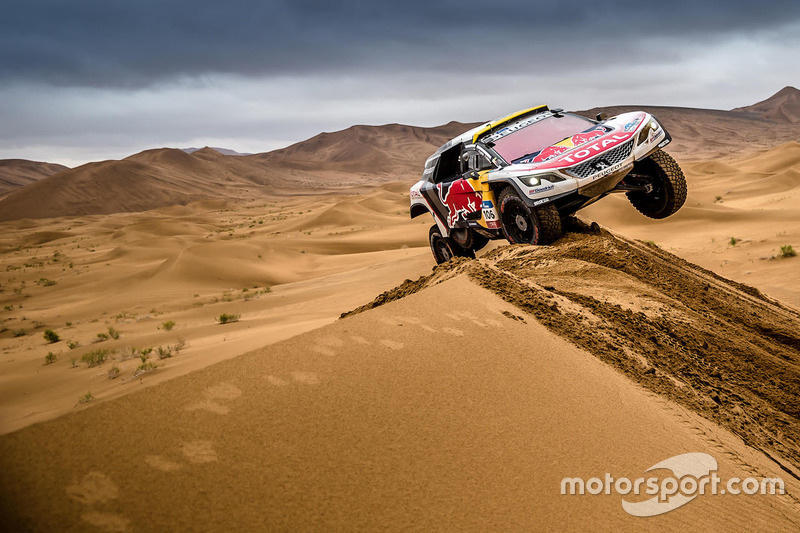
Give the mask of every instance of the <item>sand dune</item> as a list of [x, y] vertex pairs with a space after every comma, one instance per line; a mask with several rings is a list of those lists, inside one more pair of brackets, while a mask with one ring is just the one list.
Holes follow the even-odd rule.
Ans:
[[[129, 393], [136, 382], [131, 378], [139, 359], [117, 363], [125, 371], [120, 379], [110, 380], [79, 361], [85, 353], [99, 349], [117, 350], [111, 358], [121, 358], [121, 350], [173, 345], [184, 338], [186, 358], [163, 360], [156, 375], [147, 376], [144, 383], [166, 379], [334, 320], [348, 306], [356, 306], [407, 277], [422, 274], [430, 269], [429, 251], [424, 247], [429, 221], [417, 220], [409, 225], [405, 186], [385, 185], [366, 193], [286, 198], [231, 207], [195, 204], [138, 213], [5, 222], [0, 233], [0, 287], [3, 304], [0, 315], [1, 382], [0, 431], [7, 431], [68, 412], [87, 389], [102, 398]], [[242, 321], [222, 328], [214, 321], [222, 313], [241, 313]], [[120, 331], [120, 339], [92, 343], [110, 327]], [[62, 342], [47, 344], [41, 336], [48, 327], [62, 336]], [[29, 394], [30, 379], [48, 384], [38, 394]], [[56, 363], [43, 367], [44, 357], [52, 351], [58, 358]], [[167, 320], [177, 324], [170, 332], [160, 327]], [[81, 368], [72, 368], [71, 358], [77, 359]], [[70, 350], [67, 342], [81, 344]]]
[[[490, 244], [475, 261], [460, 260], [434, 269], [427, 243], [428, 217], [408, 221], [408, 189], [431, 150], [470, 125], [453, 123], [437, 128], [355, 126], [267, 154], [230, 157], [208, 148], [191, 153], [166, 148], [68, 170], [19, 189], [0, 202], [0, 462], [2, 530], [36, 530], [491, 529], [530, 529], [797, 530], [800, 525], [800, 336], [800, 257], [780, 258], [780, 246], [800, 247], [800, 152], [796, 124], [782, 124], [753, 110], [718, 111], [653, 108], [677, 139], [669, 148], [687, 173], [690, 199], [678, 214], [661, 222], [643, 218], [620, 196], [607, 198], [580, 213], [584, 221], [597, 220], [614, 233], [576, 221], [566, 236], [547, 248]], [[563, 477], [641, 476], [656, 462], [690, 451], [712, 454], [722, 477], [782, 477], [786, 496], [703, 496], [663, 516], [641, 519], [624, 513], [620, 495], [561, 496], [558, 487]], [[105, 349], [106, 360], [93, 367], [84, 359]], [[221, 314], [239, 315], [233, 323], [218, 324]], [[61, 337], [56, 343], [44, 340], [48, 328]], [[773, 107], [788, 110], [786, 92]]]
[[[304, 191], [311, 194], [324, 194], [328, 191], [398, 181], [412, 182], [419, 176], [425, 159], [444, 142], [475, 125], [452, 122], [438, 127], [426, 128], [395, 124], [379, 126], [356, 126], [337, 132], [321, 134], [283, 149], [246, 156], [227, 156], [209, 147], [192, 152], [166, 148], [145, 151], [122, 160], [93, 163], [65, 171], [17, 190], [0, 200], [0, 221], [17, 219], [143, 211], [205, 200], [247, 201], [269, 196], [293, 194]], [[799, 139], [797, 124], [753, 111], [741, 110], [727, 111], [663, 107], [617, 107], [602, 108], [604, 112], [615, 114], [636, 109], [652, 112], [662, 121], [675, 139], [668, 149], [681, 160], [694, 161], [736, 157]], [[788, 88], [764, 102], [791, 117], [797, 90]], [[582, 113], [592, 117], [601, 109], [594, 109]]]
[[735, 109], [737, 111], [751, 112], [769, 120], [795, 124], [800, 122], [800, 90], [794, 87], [788, 86], [769, 98], [765, 100], [749, 106]]
[[595, 220], [629, 236], [655, 243], [691, 261], [732, 279], [753, 285], [770, 295], [800, 308], [800, 270], [797, 257], [782, 258], [781, 246], [790, 246], [800, 251], [800, 213], [796, 207], [800, 199], [800, 143], [791, 142], [739, 158], [704, 162], [681, 161], [689, 186], [689, 195], [685, 206], [675, 216], [659, 221], [649, 220], [633, 211], [624, 195], [610, 197], [580, 212], [589, 219]]
[[[774, 433], [796, 401], [797, 348], [774, 334], [798, 326], [798, 315], [658, 251], [603, 234], [576, 234], [551, 248], [514, 247], [496, 251], [478, 261], [451, 264], [394, 292], [405, 296], [293, 338], [154, 387], [0, 437], [0, 449], [6, 463], [2, 504], [8, 527], [24, 529], [80, 529], [95, 525], [102, 530], [229, 529], [582, 529], [597, 527], [669, 531], [759, 528], [793, 532], [800, 523], [797, 499], [800, 483], [774, 461], [786, 461], [774, 447], [795, 458], [794, 433]], [[717, 458], [720, 477], [785, 477], [786, 496], [702, 496], [673, 512], [644, 520], [624, 513], [619, 495], [561, 496], [560, 483], [564, 477], [613, 475], [635, 478], [659, 460], [686, 452], [706, 452]], [[763, 383], [756, 365], [741, 367], [739, 352], [701, 350], [705, 337], [718, 348], [764, 343], [755, 356], [782, 372], [771, 388], [750, 390], [751, 382]], [[730, 313], [748, 314], [755, 309], [771, 331], [742, 327]], [[744, 445], [737, 435], [744, 428], [747, 441], [761, 447], [772, 436], [771, 458]], [[593, 271], [608, 272], [613, 283], [599, 294]], [[539, 266], [564, 261], [552, 277], [544, 278]], [[671, 327], [700, 328], [690, 336], [671, 337]], [[695, 410], [735, 430], [735, 434], [696, 415]], [[738, 329], [716, 327], [715, 318]], [[770, 347], [789, 359], [766, 353]]]
[[67, 169], [68, 167], [58, 164], [41, 162], [18, 159], [7, 159], [5, 160], [0, 160], [0, 197], [14, 190]]

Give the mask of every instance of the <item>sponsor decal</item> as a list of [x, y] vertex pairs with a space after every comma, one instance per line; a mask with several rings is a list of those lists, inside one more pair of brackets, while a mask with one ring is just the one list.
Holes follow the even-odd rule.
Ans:
[[543, 149], [539, 154], [532, 158], [529, 158], [519, 162], [522, 163], [535, 163], [544, 162], [554, 158], [570, 149], [570, 147], [562, 145], [554, 145]]
[[623, 130], [627, 132], [632, 131], [636, 128], [636, 126], [640, 123], [641, 119], [642, 118], [638, 117], [636, 118], [635, 118], [631, 121], [627, 123], [623, 126]]
[[625, 132], [606, 136], [583, 146], [578, 150], [553, 160], [538, 168], [554, 168], [581, 163], [586, 160], [622, 143], [630, 139], [634, 133], [631, 132]]
[[542, 198], [544, 199], [540, 199], [533, 202], [533, 205], [536, 206], [549, 202], [552, 199], [548, 198]]
[[448, 215], [447, 222], [449, 227], [454, 227], [461, 217], [463, 217], [478, 210], [482, 204], [482, 198], [480, 194], [474, 190], [467, 180], [460, 179], [448, 184], [447, 183], [437, 185], [440, 201], [448, 208]]
[[493, 209], [494, 207], [494, 205], [492, 201], [488, 200], [483, 200], [482, 203], [482, 208], [485, 209]]
[[605, 134], [605, 129], [601, 126], [599, 126], [594, 129], [587, 132], [577, 134], [572, 136], [570, 140], [575, 147], [580, 146], [597, 138]]
[[410, 192], [410, 196], [413, 198], [422, 198], [422, 195], [419, 190], [415, 189], [411, 189]]
[[665, 146], [670, 143], [670, 139], [666, 139], [657, 145], [659, 146], [657, 147], [661, 148]]
[[547, 191], [552, 190], [556, 187], [555, 186], [551, 184], [552, 185], [548, 185], [536, 188], [529, 190], [529, 194], [535, 194], [542, 193]]

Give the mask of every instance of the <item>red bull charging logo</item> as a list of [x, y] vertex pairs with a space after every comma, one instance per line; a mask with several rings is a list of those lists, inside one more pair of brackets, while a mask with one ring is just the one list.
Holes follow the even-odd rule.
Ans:
[[470, 184], [465, 179], [460, 179], [453, 182], [445, 190], [446, 184], [441, 184], [437, 186], [439, 190], [439, 197], [441, 201], [448, 209], [448, 227], [454, 227], [459, 218], [479, 210], [482, 203], [482, 197], [480, 193], [476, 192]]

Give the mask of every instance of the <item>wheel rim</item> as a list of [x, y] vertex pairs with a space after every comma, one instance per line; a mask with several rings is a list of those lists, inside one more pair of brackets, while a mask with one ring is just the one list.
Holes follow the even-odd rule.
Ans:
[[440, 258], [441, 258], [442, 262], [446, 262], [452, 259], [452, 254], [450, 249], [446, 242], [442, 239], [438, 238], [435, 243], [435, 247]]
[[517, 202], [509, 202], [503, 213], [503, 224], [508, 236], [514, 243], [531, 243], [534, 239], [534, 225], [530, 219], [530, 213], [521, 205]]

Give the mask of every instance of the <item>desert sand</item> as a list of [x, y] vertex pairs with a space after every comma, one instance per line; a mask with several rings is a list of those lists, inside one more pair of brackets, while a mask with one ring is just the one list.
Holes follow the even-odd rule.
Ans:
[[[781, 257], [780, 246], [800, 247], [800, 147], [789, 95], [779, 93], [769, 106], [728, 112], [666, 109], [666, 122], [676, 141], [670, 148], [688, 176], [689, 198], [680, 213], [664, 221], [645, 220], [620, 195], [585, 209], [565, 237], [549, 247], [491, 245], [474, 261], [458, 261], [435, 269], [426, 241], [429, 218], [408, 219], [408, 190], [431, 147], [466, 127], [455, 122], [437, 129], [357, 126], [267, 154], [231, 157], [206, 149], [190, 154], [167, 149], [144, 152], [118, 162], [93, 163], [21, 186], [0, 202], [0, 448], [4, 472], [0, 515], [5, 529], [113, 531], [315, 529], [543, 529], [588, 528], [661, 530], [766, 528], [790, 531], [800, 528], [800, 375], [800, 257]], [[721, 477], [783, 477], [786, 496], [705, 496], [662, 516], [643, 519], [624, 513], [619, 495], [561, 496], [558, 481], [568, 476], [640, 476], [656, 462], [686, 452], [706, 452], [717, 458]], [[103, 189], [118, 176], [125, 176], [114, 198]], [[84, 358], [104, 353], [107, 359], [92, 367]], [[273, 187], [281, 172], [288, 176], [287, 187]], [[44, 331], [53, 330], [60, 340], [48, 344]], [[692, 145], [692, 128], [704, 132]], [[220, 325], [222, 314], [239, 317]]]

